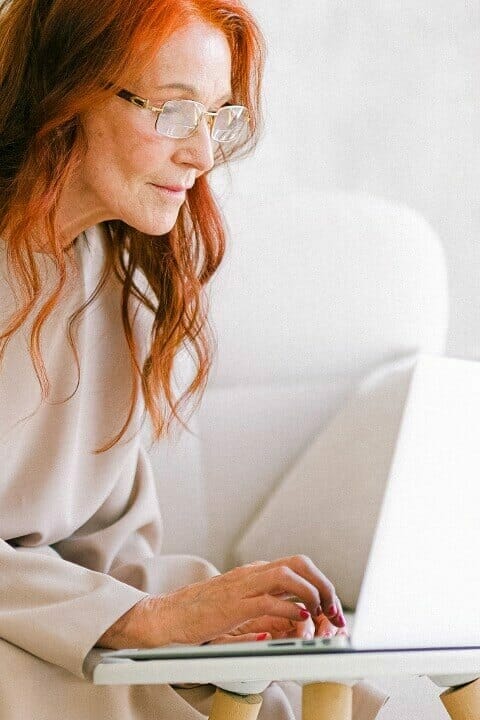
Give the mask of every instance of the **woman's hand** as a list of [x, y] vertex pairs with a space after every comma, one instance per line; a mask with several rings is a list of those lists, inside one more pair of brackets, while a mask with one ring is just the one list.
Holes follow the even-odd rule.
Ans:
[[[117, 649], [124, 647], [153, 647], [175, 643], [200, 644], [230, 634], [249, 621], [273, 618], [272, 622], [287, 621], [297, 623], [312, 620], [314, 624], [323, 612], [335, 628], [346, 627], [342, 609], [332, 584], [307, 556], [297, 555], [270, 562], [261, 561], [242, 566], [204, 581], [189, 585], [168, 594], [148, 597], [140, 601], [104, 634], [96, 644]], [[288, 599], [297, 598], [304, 607]]]

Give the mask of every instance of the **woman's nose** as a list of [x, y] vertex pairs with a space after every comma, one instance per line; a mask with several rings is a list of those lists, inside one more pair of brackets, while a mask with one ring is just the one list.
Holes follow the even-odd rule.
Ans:
[[[188, 161], [197, 168], [200, 172], [204, 173], [210, 170], [214, 164], [214, 142], [211, 138], [210, 130], [211, 126], [209, 116], [203, 116], [197, 128], [193, 134], [182, 141], [182, 148], [184, 153], [188, 153]], [[186, 158], [183, 162], [187, 162]]]

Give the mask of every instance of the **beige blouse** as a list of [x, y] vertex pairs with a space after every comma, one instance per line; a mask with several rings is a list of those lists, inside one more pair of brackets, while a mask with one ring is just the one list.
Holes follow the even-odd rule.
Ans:
[[[211, 684], [187, 690], [166, 685], [136, 686], [92, 686], [84, 669], [84, 660], [106, 629], [146, 594], [167, 592], [219, 573], [208, 561], [191, 555], [161, 555], [162, 525], [149, 458], [137, 432], [144, 409], [141, 394], [132, 423], [123, 440], [108, 452], [95, 456], [92, 452], [122, 428], [129, 405], [131, 376], [128, 351], [120, 315], [121, 284], [113, 277], [82, 318], [77, 337], [81, 376], [77, 392], [64, 404], [58, 402], [73, 393], [77, 378], [75, 362], [65, 334], [67, 318], [90, 296], [100, 277], [105, 249], [102, 226], [94, 226], [76, 241], [74, 250], [79, 272], [46, 326], [41, 348], [52, 390], [49, 402], [40, 406], [40, 389], [28, 351], [29, 325], [22, 328], [9, 343], [0, 372], [0, 663], [10, 671], [0, 676], [0, 714], [12, 720], [28, 718], [84, 720], [86, 711], [90, 719], [145, 720], [156, 716], [166, 720], [199, 720], [209, 713], [214, 690]], [[301, 688], [294, 683], [272, 683], [266, 691], [258, 720], [290, 720], [301, 717]], [[353, 720], [373, 720], [387, 698], [384, 694], [361, 682], [353, 688]], [[152, 315], [136, 301], [131, 302], [131, 315], [141, 363], [147, 352]], [[15, 305], [7, 271], [5, 244], [0, 242], [0, 299], [3, 319]], [[55, 278], [51, 259], [42, 254], [42, 273], [50, 288]]]

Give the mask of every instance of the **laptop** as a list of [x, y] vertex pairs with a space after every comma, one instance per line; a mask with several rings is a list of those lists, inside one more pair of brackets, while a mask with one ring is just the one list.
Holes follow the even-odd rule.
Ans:
[[394, 453], [362, 583], [355, 614], [349, 628], [350, 636], [308, 640], [286, 639], [255, 642], [195, 646], [187, 645], [102, 651], [102, 658], [109, 662], [126, 658], [137, 660], [340, 652], [357, 652], [375, 650], [476, 648], [480, 647], [480, 429], [480, 362], [419, 354], [411, 369]]

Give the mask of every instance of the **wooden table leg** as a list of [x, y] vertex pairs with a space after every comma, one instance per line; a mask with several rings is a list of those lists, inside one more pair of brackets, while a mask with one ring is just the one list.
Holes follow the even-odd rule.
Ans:
[[459, 687], [448, 689], [439, 696], [441, 700], [452, 720], [480, 720], [480, 678], [473, 682]]
[[302, 697], [302, 720], [351, 720], [352, 714], [352, 689], [350, 686], [332, 682], [318, 682], [304, 685]]
[[209, 718], [211, 720], [256, 720], [262, 704], [262, 695], [248, 695], [244, 696], [236, 694], [217, 688], [214, 698]]

